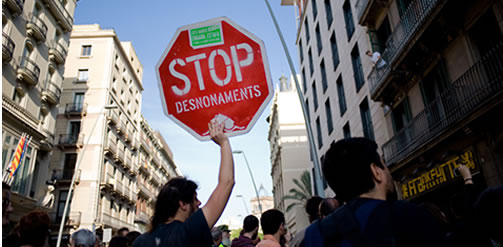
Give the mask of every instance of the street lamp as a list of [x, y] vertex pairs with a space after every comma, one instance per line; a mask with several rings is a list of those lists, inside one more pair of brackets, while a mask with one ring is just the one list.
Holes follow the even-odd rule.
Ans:
[[60, 247], [61, 243], [62, 235], [67, 212], [70, 199], [75, 185], [75, 181], [78, 173], [77, 172], [83, 159], [83, 156], [90, 141], [93, 133], [100, 117], [105, 113], [107, 112], [103, 110], [114, 109], [119, 107], [116, 105], [104, 105], [102, 109], [100, 110], [100, 114], [96, 120], [88, 136], [87, 140], [82, 149], [82, 152], [79, 156], [79, 158], [75, 166], [74, 171], [70, 185], [65, 203], [62, 217], [58, 234], [57, 245], [55, 246]]
[[242, 199], [244, 206], [246, 210], [247, 215], [249, 215], [249, 213], [244, 197], [241, 195], [236, 195], [236, 197], [240, 197]]
[[254, 178], [248, 162], [245, 154], [244, 151], [240, 150], [234, 150], [233, 153], [238, 154], [243, 154], [244, 159], [248, 169], [256, 194], [258, 203], [259, 211], [260, 209], [260, 214], [262, 214], [262, 207], [260, 201], [259, 195]]

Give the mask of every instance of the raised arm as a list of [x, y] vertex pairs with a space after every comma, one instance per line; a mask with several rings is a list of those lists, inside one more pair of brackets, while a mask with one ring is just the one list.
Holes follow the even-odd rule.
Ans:
[[219, 124], [214, 118], [208, 125], [211, 137], [214, 142], [220, 146], [221, 160], [218, 180], [218, 184], [205, 205], [203, 206], [202, 210], [208, 224], [208, 227], [211, 229], [221, 215], [227, 203], [235, 183], [234, 176], [234, 165], [231, 148], [228, 137], [224, 133], [224, 123]]

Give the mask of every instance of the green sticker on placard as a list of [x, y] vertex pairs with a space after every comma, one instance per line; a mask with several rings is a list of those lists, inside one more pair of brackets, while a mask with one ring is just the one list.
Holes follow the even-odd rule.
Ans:
[[221, 27], [220, 25], [210, 25], [212, 26], [200, 27], [202, 28], [191, 29], [190, 32], [191, 43], [193, 47], [201, 46], [216, 43], [218, 43], [222, 41]]

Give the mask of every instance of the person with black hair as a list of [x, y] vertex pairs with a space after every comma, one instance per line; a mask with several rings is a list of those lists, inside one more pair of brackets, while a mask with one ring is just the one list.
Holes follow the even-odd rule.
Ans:
[[333, 198], [325, 198], [319, 205], [319, 215], [320, 219], [324, 219], [326, 217], [331, 213], [337, 209], [340, 205], [340, 204], [337, 199]]
[[353, 246], [393, 246], [397, 247], [404, 246], [412, 247], [419, 246], [443, 246], [445, 234], [429, 214], [410, 202], [396, 200], [396, 194], [390, 171], [380, 156], [377, 151], [378, 146], [375, 142], [366, 138], [359, 137], [344, 139], [332, 144], [326, 154], [322, 166], [323, 175], [330, 187], [341, 201], [345, 204], [327, 217], [312, 224], [306, 231], [303, 246], [331, 246], [345, 244], [349, 244]]
[[263, 240], [258, 243], [256, 247], [280, 247], [280, 240], [282, 236], [286, 234], [285, 219], [284, 215], [281, 211], [274, 209], [270, 209], [263, 213], [261, 217], [260, 222], [264, 236]]
[[[319, 196], [315, 195], [310, 198], [307, 201], [305, 205], [305, 212], [307, 213], [309, 222], [310, 224], [312, 223], [319, 218], [319, 207], [320, 203], [324, 200]], [[307, 227], [306, 227], [295, 234], [295, 235], [290, 242], [291, 247], [299, 247], [304, 238], [305, 231]]]
[[128, 246], [131, 247], [132, 247], [135, 241], [141, 234], [140, 232], [136, 231], [131, 231], [127, 233], [125, 237], [127, 238], [128, 242]]
[[129, 229], [127, 227], [123, 227], [119, 229], [116, 236], [120, 236], [124, 237], [129, 233]]
[[4, 182], [2, 182], [2, 239], [5, 239], [12, 227], [9, 219], [10, 213], [12, 213], [14, 210], [11, 199], [11, 196], [10, 185]]
[[233, 187], [235, 183], [234, 176], [234, 165], [230, 143], [228, 138], [224, 133], [224, 125], [213, 118], [208, 125], [210, 135], [212, 140], [220, 146], [220, 150], [221, 160], [217, 186], [209, 198], [207, 203], [200, 209], [199, 207], [201, 203], [197, 197], [196, 190], [197, 186], [194, 182], [182, 177], [173, 178], [164, 185], [160, 191], [156, 201], [154, 213], [149, 231], [137, 238], [134, 244], [135, 247], [146, 246], [154, 246], [158, 247], [165, 246], [210, 246], [213, 242], [210, 231], [213, 226], [221, 215], [227, 203]]
[[254, 240], [258, 237], [259, 221], [257, 217], [253, 215], [249, 215], [244, 218], [242, 234], [237, 238], [233, 239], [232, 242], [231, 247], [254, 247], [255, 245], [253, 241]]

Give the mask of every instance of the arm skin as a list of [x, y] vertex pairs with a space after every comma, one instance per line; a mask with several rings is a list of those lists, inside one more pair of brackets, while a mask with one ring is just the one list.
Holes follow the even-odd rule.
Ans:
[[202, 210], [209, 227], [211, 229], [221, 215], [228, 201], [234, 185], [235, 184], [234, 173], [234, 163], [231, 149], [228, 137], [223, 133], [224, 123], [219, 124], [216, 120], [211, 120], [208, 126], [210, 131], [210, 135], [213, 141], [220, 146], [221, 159], [220, 168], [217, 186], [209, 198], [207, 203], [203, 206]]

